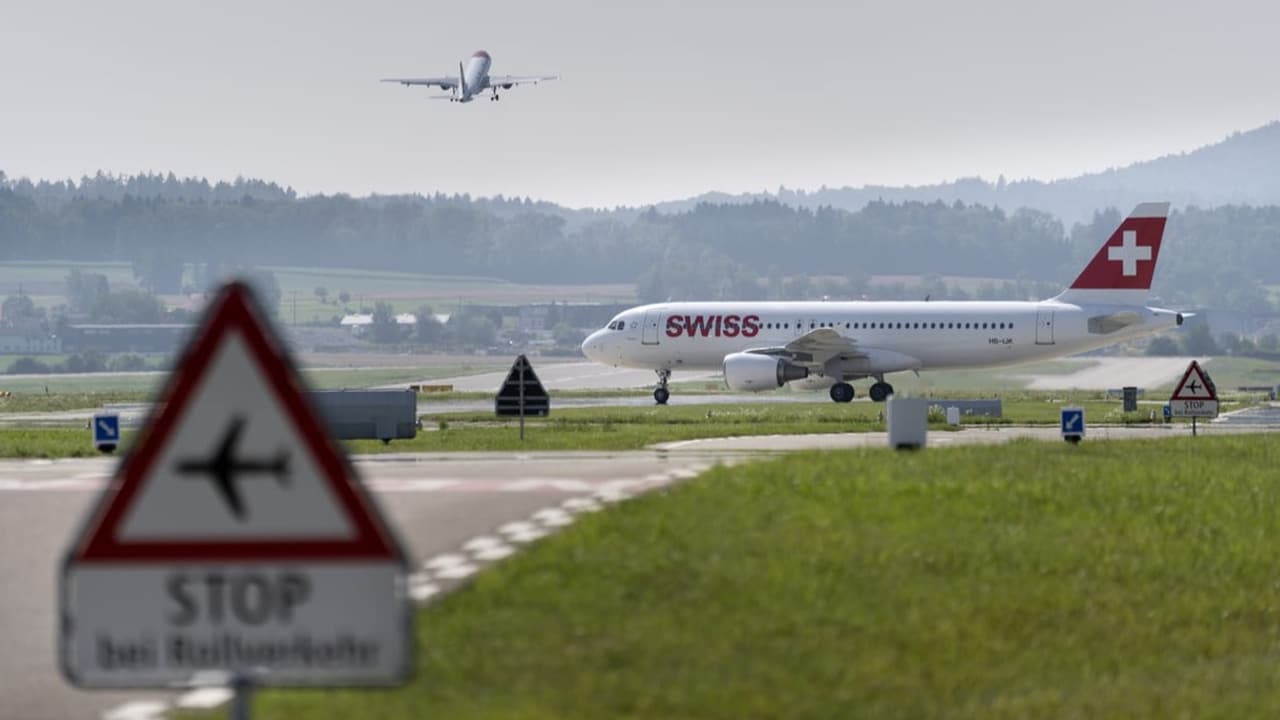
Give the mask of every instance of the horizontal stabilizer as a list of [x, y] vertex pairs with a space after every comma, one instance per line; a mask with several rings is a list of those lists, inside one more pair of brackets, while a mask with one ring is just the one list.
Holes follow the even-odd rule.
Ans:
[[1090, 317], [1088, 321], [1088, 332], [1092, 334], [1109, 334], [1131, 326], [1141, 324], [1143, 319], [1140, 314], [1134, 311], [1124, 311], [1110, 314]]

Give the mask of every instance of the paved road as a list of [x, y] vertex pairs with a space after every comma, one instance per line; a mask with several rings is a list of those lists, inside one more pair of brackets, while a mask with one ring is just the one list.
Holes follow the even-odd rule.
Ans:
[[[656, 374], [652, 371], [610, 367], [588, 362], [549, 362], [534, 365], [535, 372], [548, 390], [627, 389], [650, 387], [656, 386]], [[508, 374], [500, 372], [430, 380], [424, 380], [421, 384], [452, 384], [457, 392], [496, 392]], [[719, 383], [719, 372], [686, 372], [676, 371], [672, 376], [672, 382], [699, 380]], [[390, 389], [407, 387], [407, 383], [383, 386]]]

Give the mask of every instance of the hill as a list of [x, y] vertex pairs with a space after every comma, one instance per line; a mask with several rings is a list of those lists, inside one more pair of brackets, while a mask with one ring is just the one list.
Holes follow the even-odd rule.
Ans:
[[856, 212], [875, 200], [898, 202], [911, 201], [931, 202], [937, 200], [994, 206], [1010, 211], [1023, 207], [1045, 211], [1059, 218], [1068, 227], [1078, 222], [1087, 222], [1095, 211], [1109, 207], [1125, 208], [1156, 198], [1173, 202], [1177, 207], [1196, 206], [1204, 208], [1231, 204], [1280, 205], [1280, 175], [1273, 170], [1280, 162], [1280, 120], [1246, 132], [1237, 132], [1216, 143], [1197, 149], [1073, 178], [1054, 181], [1026, 180], [1007, 182], [1003, 177], [994, 182], [975, 177], [932, 185], [895, 187], [874, 185], [857, 187], [825, 188], [814, 191], [780, 189], [775, 193], [732, 194], [708, 193], [694, 198], [657, 205], [659, 212], [679, 212], [706, 201], [715, 204], [751, 202], [762, 199], [774, 199], [792, 206], [811, 208], [827, 206]]

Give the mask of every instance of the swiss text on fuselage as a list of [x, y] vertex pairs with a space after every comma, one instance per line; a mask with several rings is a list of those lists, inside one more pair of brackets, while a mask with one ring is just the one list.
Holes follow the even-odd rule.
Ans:
[[760, 331], [760, 319], [758, 315], [672, 315], [667, 317], [665, 331], [667, 336], [674, 338], [682, 336], [695, 337], [755, 337]]

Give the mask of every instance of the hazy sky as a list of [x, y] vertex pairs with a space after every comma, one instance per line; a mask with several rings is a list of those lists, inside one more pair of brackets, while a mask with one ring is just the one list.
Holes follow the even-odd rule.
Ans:
[[[464, 192], [538, 197], [574, 206], [638, 204], [717, 190], [732, 192], [870, 184], [923, 184], [966, 176], [1058, 178], [1193, 148], [1279, 118], [1280, 4], [1272, 2], [854, 2], [745, 2], [553, 0], [534, 2], [245, 2], [0, 0], [0, 169], [12, 176], [59, 179], [95, 173], [157, 171], [219, 179], [260, 176], [308, 193]], [[494, 74], [560, 73], [562, 79], [463, 106], [425, 99], [438, 91], [378, 83], [379, 77], [453, 74], [459, 61], [481, 47], [492, 53]]]

